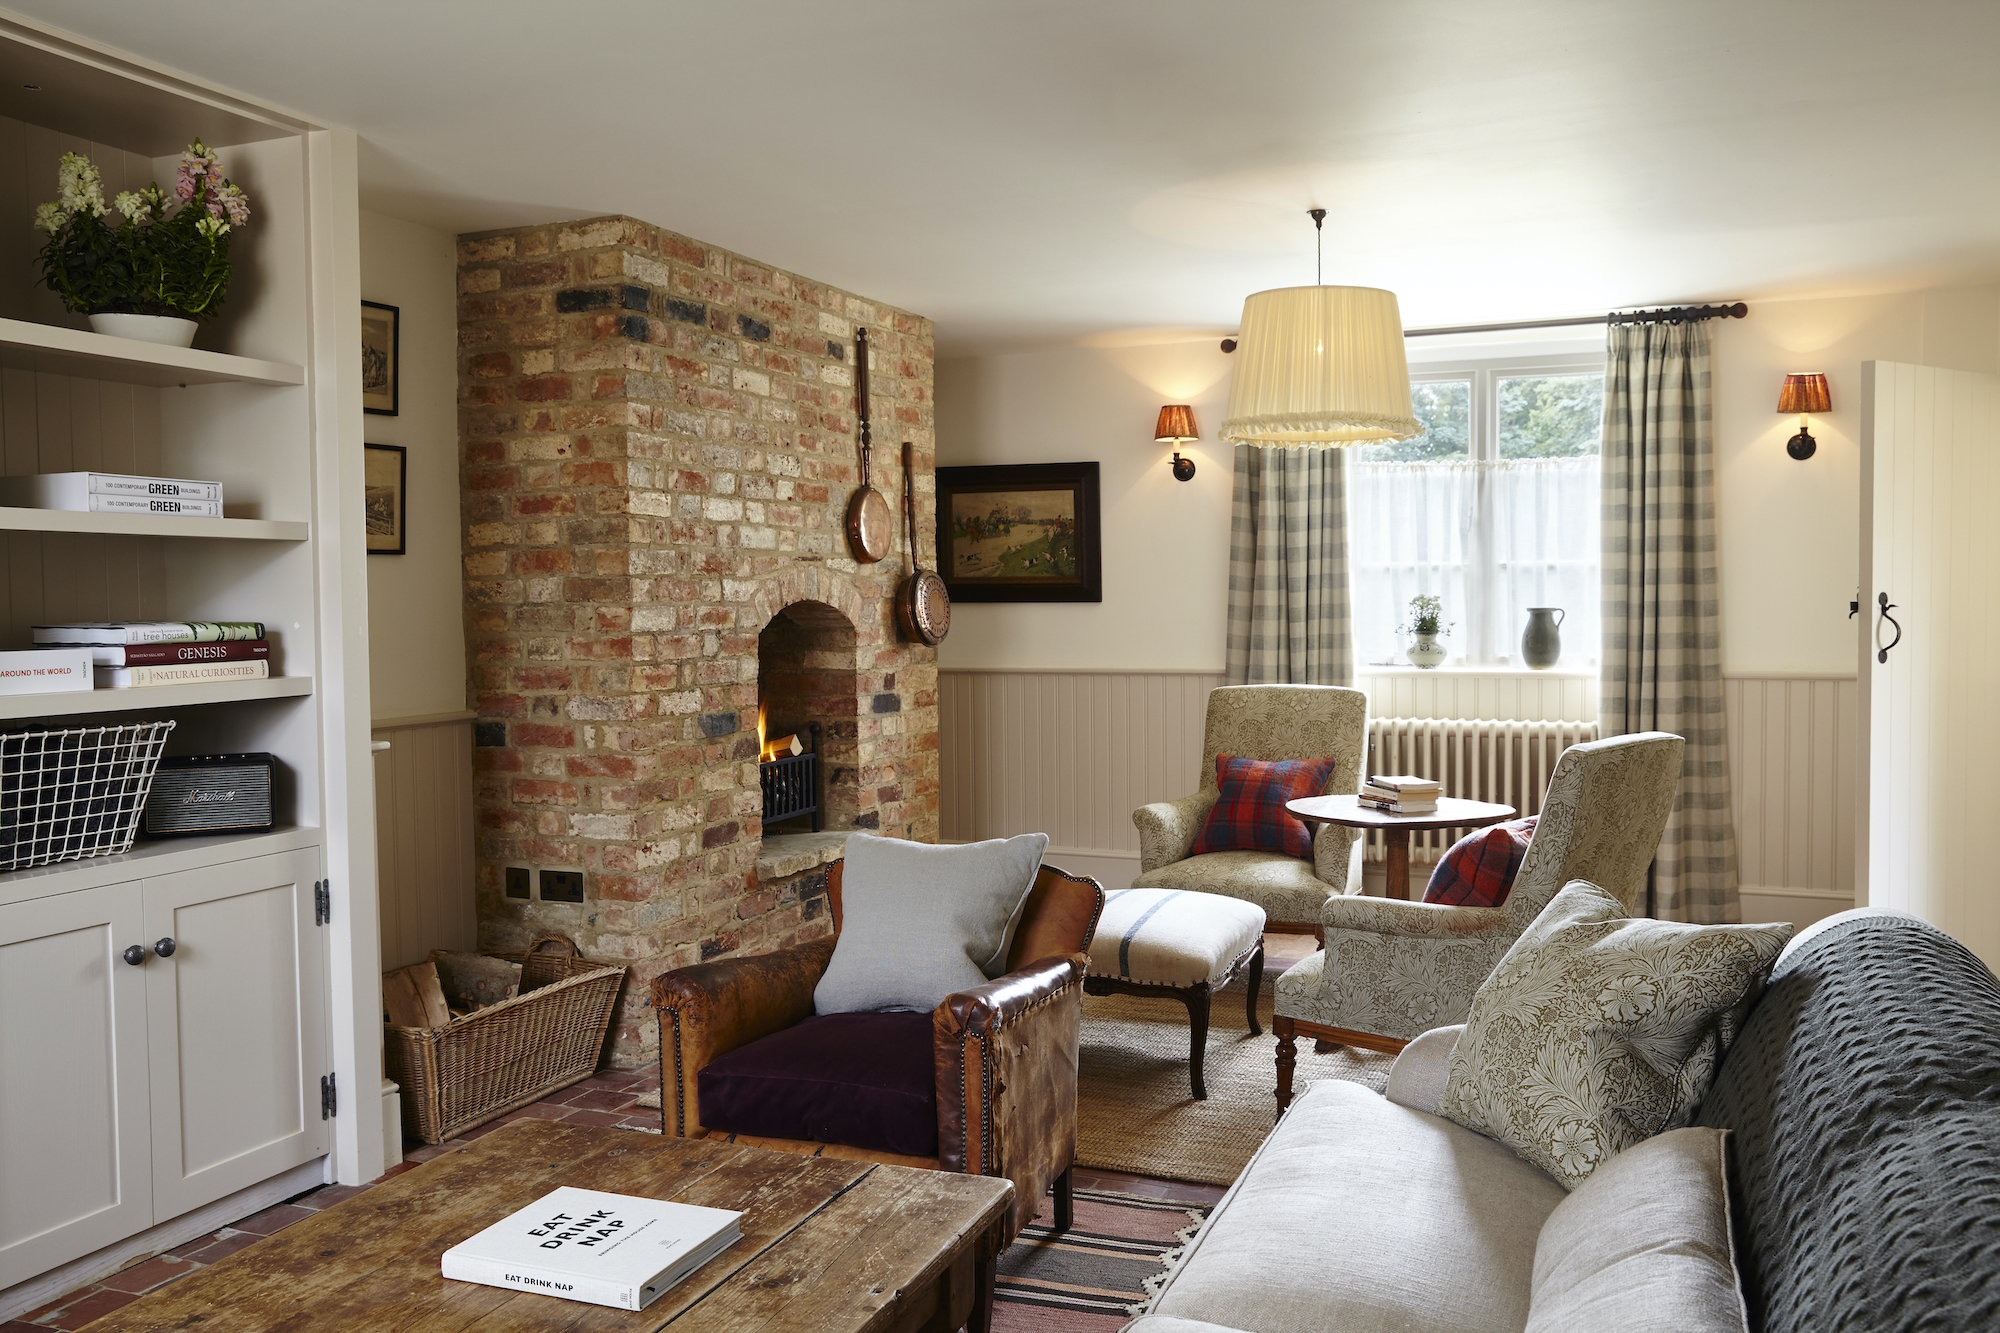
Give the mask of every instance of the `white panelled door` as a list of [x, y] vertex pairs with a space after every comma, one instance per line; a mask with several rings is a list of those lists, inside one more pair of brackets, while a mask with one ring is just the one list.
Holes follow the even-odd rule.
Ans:
[[1859, 610], [1870, 628], [1859, 636], [1861, 813], [1856, 864], [1865, 868], [1865, 903], [1913, 913], [1952, 933], [1992, 967], [2000, 967], [2000, 886], [1991, 872], [1990, 831], [2000, 823], [2000, 514], [2000, 382], [1990, 375], [1887, 362], [1866, 362], [1863, 371]]
[[321, 1116], [320, 1079], [329, 1069], [323, 933], [313, 924], [313, 886], [319, 853], [307, 850], [148, 878], [144, 896], [148, 944], [173, 939], [172, 955], [148, 963], [154, 1182], [157, 1218], [166, 1220], [328, 1152], [329, 1132]]
[[122, 955], [144, 939], [140, 887], [136, 881], [0, 906], [0, 1289], [146, 1228], [153, 1223], [146, 1044], [146, 953], [132, 965]]

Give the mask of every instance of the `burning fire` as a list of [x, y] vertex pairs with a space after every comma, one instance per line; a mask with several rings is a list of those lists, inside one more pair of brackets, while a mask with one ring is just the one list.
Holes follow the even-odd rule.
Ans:
[[777, 759], [796, 755], [802, 752], [803, 748], [797, 736], [791, 734], [774, 738], [767, 738], [767, 718], [765, 705], [760, 701], [757, 720], [757, 730], [759, 745], [759, 763], [767, 763]]
[[767, 721], [765, 704], [760, 700], [757, 716], [756, 727], [759, 745], [760, 761], [770, 757], [765, 751]]

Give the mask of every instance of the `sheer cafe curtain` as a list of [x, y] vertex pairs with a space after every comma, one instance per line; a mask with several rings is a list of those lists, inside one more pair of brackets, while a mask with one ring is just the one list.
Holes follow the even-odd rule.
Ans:
[[1360, 665], [1408, 664], [1404, 652], [1414, 640], [1396, 629], [1408, 623], [1410, 598], [1424, 593], [1441, 597], [1450, 665], [1518, 664], [1528, 607], [1561, 607], [1562, 669], [1589, 669], [1597, 660], [1600, 619], [1600, 463], [1597, 457], [1440, 462], [1352, 462], [1349, 471], [1349, 537], [1355, 662]]

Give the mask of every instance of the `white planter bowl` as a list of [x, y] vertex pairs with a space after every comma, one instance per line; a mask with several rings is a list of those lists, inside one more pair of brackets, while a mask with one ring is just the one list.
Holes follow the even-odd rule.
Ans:
[[179, 347], [190, 347], [198, 329], [198, 322], [184, 318], [123, 313], [89, 314], [88, 320], [93, 331], [103, 334], [151, 343]]

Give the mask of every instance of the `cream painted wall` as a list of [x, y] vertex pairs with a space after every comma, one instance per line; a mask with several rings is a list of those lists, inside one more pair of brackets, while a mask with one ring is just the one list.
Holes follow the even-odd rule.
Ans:
[[[1212, 434], [1223, 416], [1230, 364], [1215, 334], [1135, 346], [1071, 348], [940, 362], [936, 379], [938, 458], [940, 466], [1098, 460], [1100, 470], [1104, 600], [1098, 604], [954, 604], [952, 630], [940, 648], [940, 667], [1221, 669], [1223, 661], [1232, 455]], [[1191, 402], [1198, 427], [1212, 436], [1182, 451], [1197, 461], [1197, 475], [1184, 484], [1171, 475], [1171, 450], [1151, 438], [1160, 405]]]
[[453, 236], [365, 210], [361, 214], [361, 287], [363, 299], [400, 307], [400, 414], [365, 417], [365, 441], [407, 448], [406, 554], [368, 557], [372, 708], [376, 719], [394, 719], [456, 711], [466, 707], [456, 420], [456, 256]]
[[[1865, 359], [1896, 360], [1956, 369], [2000, 371], [2000, 288], [1990, 286], [1872, 296], [1752, 302], [1749, 318], [1714, 322], [1714, 398], [1723, 655], [1726, 671], [1763, 676], [1854, 672], [1857, 624], [1846, 617], [1858, 574], [1860, 367]], [[1819, 450], [1804, 463], [1789, 458], [1784, 444], [1797, 429], [1797, 417], [1774, 412], [1783, 375], [1789, 371], [1826, 372], [1834, 411], [1811, 422]]]
[[[945, 361], [936, 370], [940, 464], [1099, 460], [1103, 487], [1105, 599], [1101, 604], [959, 604], [939, 661], [944, 668], [1220, 669], [1222, 663], [1231, 470], [1231, 450], [1211, 437], [1226, 405], [1229, 363], [1212, 334], [1182, 340], [1114, 347], [1077, 347]], [[1749, 319], [1715, 322], [1714, 398], [1724, 667], [1729, 672], [1764, 676], [1853, 672], [1856, 631], [1846, 615], [1857, 571], [1859, 365], [1866, 359], [1904, 360], [1949, 368], [2000, 371], [2000, 286], [1884, 295], [1752, 302]], [[1802, 464], [1784, 452], [1797, 420], [1773, 410], [1785, 371], [1825, 371], [1835, 411], [1813, 423], [1819, 453]], [[1192, 447], [1200, 469], [1192, 482], [1176, 483], [1150, 433], [1159, 405], [1190, 401], [1208, 438]]]

